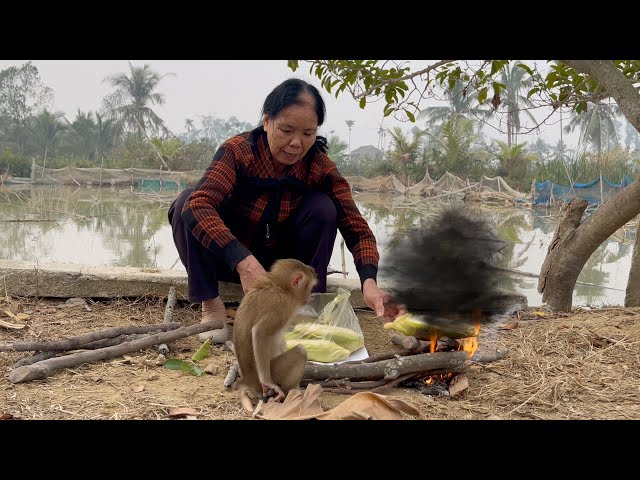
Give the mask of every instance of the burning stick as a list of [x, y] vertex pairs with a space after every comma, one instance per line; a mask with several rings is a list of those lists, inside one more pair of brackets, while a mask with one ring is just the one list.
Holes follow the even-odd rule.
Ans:
[[307, 364], [305, 368], [303, 378], [320, 380], [348, 378], [352, 381], [385, 380], [393, 379], [408, 373], [443, 369], [450, 371], [463, 365], [467, 360], [468, 355], [464, 352], [438, 352], [434, 353], [426, 353], [397, 358], [370, 363], [354, 364], [348, 363], [329, 365]]

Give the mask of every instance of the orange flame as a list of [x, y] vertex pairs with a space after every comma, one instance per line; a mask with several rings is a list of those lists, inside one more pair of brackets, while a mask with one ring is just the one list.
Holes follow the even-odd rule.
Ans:
[[438, 337], [437, 333], [432, 333], [429, 338], [430, 342], [429, 349], [430, 353], [434, 353], [435, 349], [437, 345]]
[[482, 315], [481, 309], [477, 308], [472, 311], [472, 317], [474, 324], [474, 335], [476, 336], [460, 339], [459, 342], [461, 349], [469, 353], [468, 358], [470, 359], [478, 348], [477, 336], [480, 330], [480, 325], [479, 320]]

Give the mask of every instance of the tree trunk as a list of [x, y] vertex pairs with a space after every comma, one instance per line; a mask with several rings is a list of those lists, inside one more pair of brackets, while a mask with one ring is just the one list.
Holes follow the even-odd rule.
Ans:
[[640, 219], [639, 217], [636, 233], [636, 237], [629, 276], [626, 292], [625, 301], [625, 307], [640, 307]]
[[[638, 179], [597, 210], [595, 214], [577, 228], [567, 239], [557, 246], [556, 259], [545, 274], [545, 263], [539, 285], [539, 291], [548, 290], [549, 306], [553, 309], [566, 310], [570, 308], [573, 285], [580, 271], [593, 251], [616, 230], [640, 213], [640, 179]], [[612, 60], [560, 60], [566, 65], [585, 74], [600, 85], [614, 100], [628, 121], [640, 132], [640, 96], [633, 83], [622, 74]], [[640, 259], [638, 259], [640, 247], [636, 239], [625, 302], [627, 306], [640, 304]], [[559, 283], [564, 286], [561, 290], [556, 291], [555, 285]], [[563, 274], [570, 274], [568, 279], [560, 279]], [[570, 291], [567, 287], [570, 281], [572, 286]]]
[[617, 230], [640, 213], [640, 180], [637, 180], [600, 206], [597, 211], [580, 224], [580, 220], [588, 202], [582, 200], [575, 200], [570, 203], [557, 229], [542, 267], [537, 291], [543, 294], [543, 299], [553, 311], [571, 311], [573, 289], [580, 273], [586, 262], [596, 249]]

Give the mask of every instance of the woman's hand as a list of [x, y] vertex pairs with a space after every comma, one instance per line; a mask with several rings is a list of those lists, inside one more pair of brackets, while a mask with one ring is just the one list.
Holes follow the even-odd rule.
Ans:
[[237, 264], [236, 269], [239, 275], [242, 287], [245, 294], [246, 294], [255, 281], [266, 274], [266, 272], [258, 260], [252, 255], [250, 255]]
[[378, 317], [382, 317], [386, 323], [391, 322], [401, 315], [407, 313], [406, 306], [395, 302], [389, 293], [379, 288], [375, 280], [368, 278], [363, 285], [363, 294], [365, 303], [373, 310]]

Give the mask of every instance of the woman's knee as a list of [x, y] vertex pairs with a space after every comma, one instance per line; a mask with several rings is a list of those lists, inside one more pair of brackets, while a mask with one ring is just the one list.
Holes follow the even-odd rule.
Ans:
[[300, 215], [309, 219], [314, 223], [321, 223], [327, 225], [334, 225], [337, 220], [337, 211], [335, 205], [331, 199], [327, 194], [320, 192], [313, 192], [306, 195], [301, 206]]

